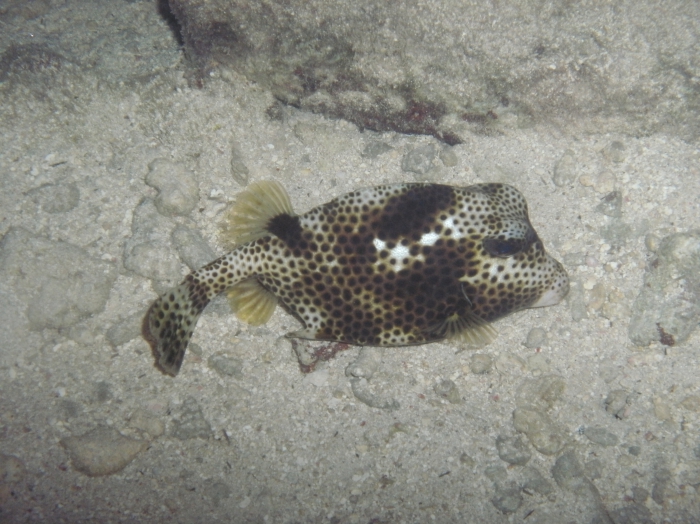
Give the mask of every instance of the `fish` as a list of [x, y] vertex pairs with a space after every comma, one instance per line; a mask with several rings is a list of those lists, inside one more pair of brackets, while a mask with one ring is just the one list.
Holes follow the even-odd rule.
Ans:
[[257, 326], [268, 321], [279, 303], [304, 326], [286, 337], [339, 342], [361, 346], [410, 346], [449, 339], [459, 343], [483, 346], [496, 337], [492, 322], [522, 309], [556, 305], [569, 291], [569, 278], [562, 264], [548, 254], [530, 222], [526, 200], [515, 187], [500, 183], [483, 183], [462, 187], [428, 183], [405, 183], [364, 188], [342, 195], [301, 215], [295, 214], [286, 190], [276, 181], [255, 182], [237, 197], [228, 214], [225, 227], [237, 246], [228, 253], [194, 272], [155, 301], [144, 318], [143, 334], [153, 350], [156, 367], [174, 377], [180, 370], [188, 344], [202, 311], [213, 298], [225, 292], [238, 319]]

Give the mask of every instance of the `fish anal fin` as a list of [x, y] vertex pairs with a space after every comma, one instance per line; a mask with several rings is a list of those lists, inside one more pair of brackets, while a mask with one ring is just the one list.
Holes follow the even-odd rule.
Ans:
[[430, 330], [434, 334], [440, 335], [449, 341], [462, 344], [466, 344], [474, 348], [481, 348], [491, 343], [497, 336], [497, 331], [488, 323], [470, 311], [464, 311], [459, 313], [455, 313], [451, 315]]
[[259, 181], [249, 185], [246, 190], [238, 195], [235, 202], [227, 211], [223, 221], [221, 237], [222, 241], [230, 245], [243, 244], [260, 238], [268, 234], [266, 228], [269, 221], [276, 216], [283, 214], [294, 215], [293, 209], [288, 195], [282, 185], [274, 181]]
[[245, 280], [228, 289], [226, 292], [229, 303], [232, 310], [237, 316], [241, 320], [253, 326], [258, 326], [266, 323], [272, 315], [277, 305], [277, 300], [276, 296], [263, 287], [254, 276]]

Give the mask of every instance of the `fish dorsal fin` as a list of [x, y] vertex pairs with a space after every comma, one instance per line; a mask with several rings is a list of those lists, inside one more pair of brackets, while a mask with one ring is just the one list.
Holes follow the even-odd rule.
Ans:
[[233, 245], [240, 245], [257, 239], [268, 234], [266, 227], [271, 219], [282, 214], [295, 215], [288, 195], [282, 185], [274, 181], [260, 181], [250, 184], [246, 190], [238, 195], [234, 204], [229, 208], [224, 219], [222, 238], [226, 243]]
[[443, 336], [450, 341], [465, 344], [479, 348], [487, 345], [497, 338], [497, 331], [488, 323], [470, 311], [465, 311], [460, 314], [454, 313], [435, 327], [432, 331]]
[[238, 318], [243, 321], [254, 326], [258, 326], [265, 323], [269, 320], [273, 313], [277, 304], [277, 300], [276, 296], [267, 290], [253, 277], [242, 281], [227, 290], [227, 297], [231, 308]]

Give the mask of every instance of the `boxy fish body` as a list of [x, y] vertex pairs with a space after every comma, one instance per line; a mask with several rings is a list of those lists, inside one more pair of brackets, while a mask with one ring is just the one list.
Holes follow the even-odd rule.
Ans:
[[239, 242], [234, 250], [187, 276], [183, 283], [155, 301], [144, 322], [144, 334], [153, 349], [159, 369], [174, 376], [178, 372], [198, 317], [212, 298], [227, 291], [232, 307], [241, 319], [255, 325], [268, 321], [278, 301], [304, 325], [287, 336], [377, 346], [403, 346], [454, 338], [473, 343], [487, 343], [496, 335], [489, 323], [522, 308], [554, 305], [566, 295], [569, 285], [568, 276], [561, 264], [548, 255], [529, 221], [526, 202], [519, 190], [504, 184], [480, 184], [462, 188], [435, 184], [397, 184], [363, 189], [343, 195], [300, 216], [294, 214], [285, 190], [276, 182], [258, 182], [239, 195], [230, 215], [230, 230]]

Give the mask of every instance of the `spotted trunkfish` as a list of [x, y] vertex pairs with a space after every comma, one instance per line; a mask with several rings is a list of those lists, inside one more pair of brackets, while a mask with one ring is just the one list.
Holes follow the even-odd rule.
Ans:
[[187, 276], [182, 283], [155, 301], [144, 320], [144, 336], [152, 347], [158, 369], [173, 376], [179, 372], [190, 339], [202, 311], [213, 298], [226, 291], [233, 310], [242, 321], [258, 326], [269, 320], [278, 302], [304, 325], [286, 336], [307, 339], [342, 342], [363, 346], [406, 346], [448, 339], [484, 346], [497, 335], [490, 322], [525, 308], [555, 305], [567, 294], [570, 282], [562, 264], [547, 254], [529, 220], [526, 201], [520, 191], [506, 184], [488, 183], [462, 187], [433, 184], [407, 184], [385, 185], [353, 191], [300, 215], [294, 214], [288, 195], [279, 183], [267, 181], [254, 183], [238, 197], [228, 216], [229, 231], [238, 244], [234, 250]]

